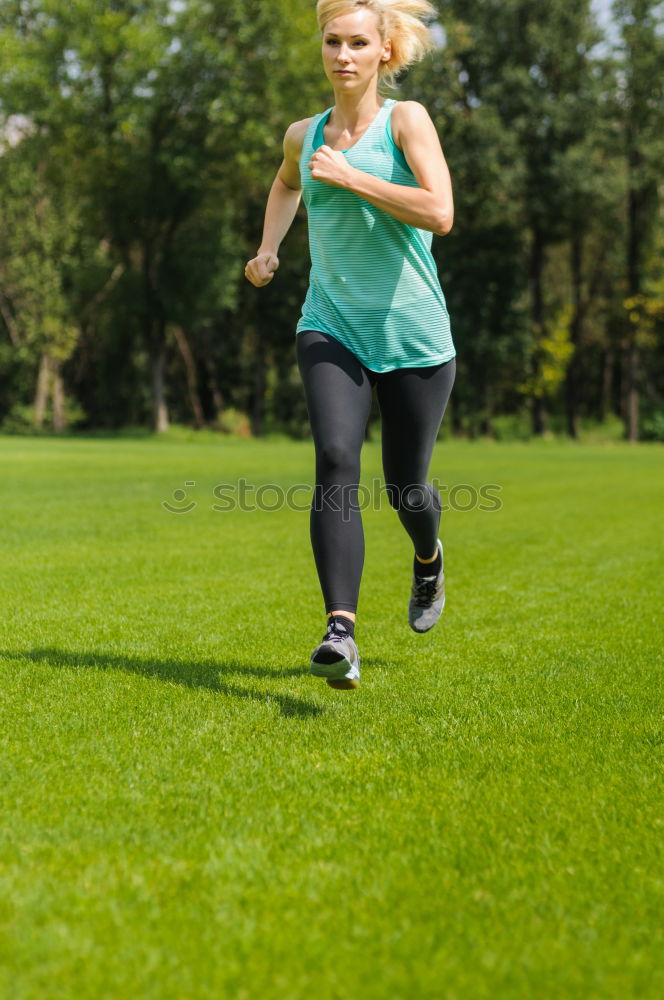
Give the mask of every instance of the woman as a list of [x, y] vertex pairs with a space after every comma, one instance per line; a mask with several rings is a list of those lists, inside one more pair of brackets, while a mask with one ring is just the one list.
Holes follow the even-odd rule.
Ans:
[[361, 449], [375, 385], [381, 413], [383, 472], [390, 501], [415, 547], [408, 618], [416, 633], [433, 628], [444, 607], [443, 547], [438, 535], [441, 510], [439, 494], [427, 479], [433, 448], [455, 378], [455, 355], [447, 310], [430, 249], [433, 232], [444, 236], [452, 227], [453, 203], [450, 176], [434, 125], [424, 107], [414, 101], [399, 102], [380, 96], [377, 85], [424, 55], [432, 45], [425, 19], [434, 15], [434, 8], [423, 0], [321, 0], [317, 5], [324, 69], [334, 91], [334, 107], [290, 126], [284, 137], [284, 159], [269, 193], [261, 245], [244, 274], [257, 288], [268, 284], [279, 266], [278, 251], [303, 196], [307, 207], [312, 268], [309, 288], [297, 328], [296, 349], [316, 452], [316, 484], [311, 511], [311, 542], [328, 618], [327, 632], [311, 656], [310, 671], [337, 689], [353, 689], [359, 685], [360, 659], [355, 640], [355, 622], [364, 556], [364, 537], [357, 497]]

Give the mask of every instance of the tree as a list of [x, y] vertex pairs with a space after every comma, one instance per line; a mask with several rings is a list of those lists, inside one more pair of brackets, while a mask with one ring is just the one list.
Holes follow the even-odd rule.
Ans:
[[38, 429], [43, 426], [49, 405], [54, 430], [61, 433], [66, 427], [65, 399], [62, 368], [76, 346], [78, 332], [71, 289], [71, 276], [75, 261], [74, 248], [78, 221], [76, 201], [65, 177], [60, 176], [57, 165], [49, 162], [48, 150], [40, 133], [31, 133], [18, 140], [0, 156], [0, 181], [3, 191], [3, 211], [0, 229], [0, 311], [12, 345], [15, 361], [32, 374], [34, 389], [33, 423]]
[[631, 441], [637, 440], [639, 431], [639, 391], [641, 350], [648, 335], [647, 323], [634, 318], [641, 315], [638, 305], [641, 301], [644, 281], [644, 264], [655, 238], [659, 205], [659, 190], [658, 183], [664, 151], [664, 91], [661, 68], [664, 63], [664, 40], [661, 4], [648, 0], [616, 0], [613, 9], [621, 34], [618, 50], [621, 56], [618, 101], [621, 114], [623, 146], [628, 168], [627, 193], [627, 216], [626, 287], [623, 351], [624, 380], [623, 407], [626, 437]]
[[[599, 94], [590, 52], [600, 35], [591, 17], [588, 0], [557, 0], [544, 6], [531, 0], [505, 0], [499, 4], [476, 0], [444, 0], [439, 5], [446, 32], [446, 45], [435, 55], [433, 74], [427, 65], [416, 74], [418, 92], [433, 111], [454, 165], [459, 232], [452, 231], [448, 254], [440, 250], [441, 263], [448, 256], [457, 260], [449, 284], [463, 358], [469, 358], [474, 390], [472, 406], [484, 414], [480, 427], [488, 431], [494, 406], [519, 384], [530, 398], [534, 431], [544, 431], [550, 392], [562, 382], [572, 352], [563, 345], [552, 352], [554, 344], [571, 331], [555, 319], [556, 338], [552, 338], [551, 324], [564, 305], [552, 301], [544, 283], [549, 250], [576, 233], [576, 240], [594, 222], [590, 208], [579, 210], [590, 181], [576, 152], [583, 147], [585, 157], [596, 138], [587, 136]], [[602, 182], [593, 176], [598, 192]]]
[[[232, 0], [131, 3], [118, 0], [101, 9], [95, 0], [75, 0], [64, 8], [54, 0], [25, 0], [18, 18], [4, 17], [2, 40], [15, 56], [14, 71], [2, 81], [2, 102], [27, 115], [76, 177], [85, 226], [108, 251], [108, 270], [120, 269], [115, 305], [140, 335], [151, 373], [153, 424], [157, 430], [168, 426], [165, 378], [170, 330], [189, 369], [189, 399], [196, 400], [193, 357], [186, 332], [209, 323], [210, 307], [218, 315], [235, 308], [245, 256], [246, 207], [256, 196], [258, 182], [269, 187], [265, 166], [267, 152], [274, 165], [289, 112], [289, 97], [300, 83], [296, 106], [310, 87], [307, 71], [312, 59], [294, 65], [308, 36], [302, 29], [305, 10], [315, 28], [308, 3], [282, 4], [279, 10], [266, 0]], [[288, 73], [293, 83], [279, 90]], [[208, 317], [199, 316], [204, 304]]]

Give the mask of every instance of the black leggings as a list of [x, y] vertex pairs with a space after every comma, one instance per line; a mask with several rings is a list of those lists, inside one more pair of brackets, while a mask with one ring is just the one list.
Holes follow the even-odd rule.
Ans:
[[317, 331], [303, 331], [296, 336], [297, 360], [304, 387], [316, 455], [316, 482], [310, 516], [311, 542], [326, 609], [356, 612], [364, 560], [364, 538], [358, 491], [360, 472], [360, 454], [371, 406], [373, 388], [376, 384], [382, 424], [382, 456], [386, 493], [420, 556], [428, 559], [435, 551], [441, 513], [440, 496], [427, 477], [433, 449], [454, 381], [456, 368], [455, 359], [431, 367], [398, 369], [382, 374], [370, 370], [333, 336]]

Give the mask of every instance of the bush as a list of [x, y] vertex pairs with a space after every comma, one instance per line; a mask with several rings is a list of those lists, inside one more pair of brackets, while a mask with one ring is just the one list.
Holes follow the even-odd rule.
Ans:
[[[54, 433], [52, 409], [48, 407], [45, 415], [43, 427], [36, 427], [34, 420], [34, 406], [25, 404], [15, 404], [2, 422], [0, 429], [4, 434], [21, 435], [49, 435]], [[84, 423], [86, 415], [79, 403], [66, 397], [65, 404], [65, 433], [76, 429]]]
[[45, 431], [36, 429], [34, 422], [34, 406], [23, 404], [15, 404], [4, 419], [1, 426], [2, 432], [6, 434], [23, 435], [45, 433]]
[[491, 422], [494, 437], [498, 441], [528, 441], [532, 436], [532, 429], [530, 415], [524, 411], [519, 413], [496, 415]]
[[643, 419], [640, 437], [645, 441], [651, 441], [664, 442], [664, 411], [655, 411]]
[[225, 433], [231, 434], [240, 437], [252, 437], [250, 418], [245, 413], [235, 408], [230, 407], [223, 410], [218, 417], [220, 429]]

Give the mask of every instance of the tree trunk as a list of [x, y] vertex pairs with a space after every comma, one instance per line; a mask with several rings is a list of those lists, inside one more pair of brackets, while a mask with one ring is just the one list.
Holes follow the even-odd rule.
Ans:
[[482, 412], [480, 422], [480, 435], [492, 438], [494, 437], [492, 422], [493, 410], [492, 403], [488, 387], [485, 391], [484, 396], [485, 403]]
[[255, 343], [256, 347], [254, 377], [251, 423], [252, 434], [257, 437], [262, 435], [263, 430], [264, 408], [265, 376], [265, 349], [260, 334], [256, 330], [255, 335]]
[[143, 331], [150, 362], [151, 372], [152, 406], [152, 420], [153, 430], [158, 433], [168, 431], [169, 421], [165, 389], [166, 349], [166, 322], [159, 289], [159, 271], [153, 241], [145, 238], [142, 248], [142, 268], [144, 293], [143, 316]]
[[52, 386], [53, 396], [53, 428], [56, 433], [63, 433], [66, 428], [65, 406], [63, 381], [59, 362], [53, 361], [52, 366], [53, 382]]
[[568, 365], [565, 380], [565, 395], [567, 430], [569, 437], [573, 439], [578, 439], [578, 377], [579, 347], [581, 339], [582, 309], [581, 293], [582, 275], [582, 240], [580, 234], [575, 234], [572, 239], [571, 246], [571, 266], [573, 310], [570, 326], [570, 338], [573, 349]]
[[218, 383], [214, 364], [211, 358], [206, 355], [204, 359], [205, 368], [207, 375], [207, 383], [214, 409], [214, 417], [213, 424], [217, 429], [220, 424], [220, 416], [224, 407], [223, 397]]
[[34, 401], [34, 424], [37, 429], [42, 428], [44, 423], [49, 393], [50, 387], [50, 361], [47, 354], [43, 353], [41, 356]]
[[19, 328], [7, 301], [4, 296], [0, 291], [0, 313], [7, 329], [12, 345], [17, 347], [20, 343], [21, 339], [19, 332]]
[[639, 405], [638, 386], [639, 350], [633, 338], [627, 352], [626, 363], [626, 407], [625, 420], [627, 441], [637, 442], [639, 438]]
[[156, 432], [163, 432], [168, 430], [169, 422], [167, 406], [165, 396], [165, 373], [166, 351], [164, 342], [154, 347], [150, 355], [152, 380], [153, 428]]
[[460, 408], [453, 393], [448, 402], [446, 413], [451, 424], [452, 433], [454, 437], [463, 437], [463, 426]]
[[614, 353], [610, 347], [604, 351], [601, 377], [600, 400], [598, 417], [601, 424], [605, 421], [609, 413], [613, 411], [612, 400]]
[[[544, 315], [542, 281], [542, 276], [544, 261], [544, 243], [541, 231], [538, 226], [533, 225], [529, 275], [532, 325], [536, 340], [535, 353], [535, 371], [539, 365], [538, 356], [540, 349], [539, 345], [544, 332]], [[531, 401], [532, 425], [533, 433], [539, 436], [543, 435], [547, 428], [547, 408], [545, 399], [541, 396], [534, 395]]]
[[[642, 167], [642, 155], [636, 144], [636, 140], [630, 127], [628, 134], [628, 158], [630, 181], [628, 201], [628, 237], [627, 258], [628, 286], [630, 298], [638, 296], [641, 290], [642, 227], [640, 223], [643, 214], [641, 190], [637, 187], [639, 172]], [[630, 443], [638, 441], [638, 421], [639, 411], [638, 388], [639, 352], [636, 340], [637, 332], [630, 324], [628, 344], [624, 361], [625, 387], [623, 410], [623, 417], [625, 425], [625, 436]]]
[[195, 361], [189, 344], [183, 329], [175, 324], [172, 329], [185, 364], [190, 401], [194, 417], [195, 427], [199, 429], [205, 426], [205, 420], [198, 388], [198, 379]]
[[546, 431], [547, 427], [547, 412], [546, 403], [543, 397], [533, 396], [531, 403], [532, 426], [534, 435], [542, 436]]

